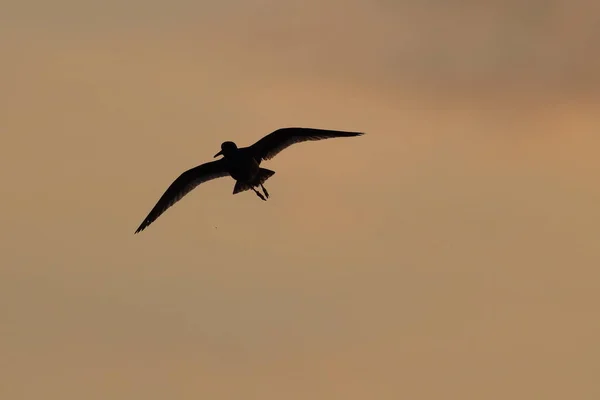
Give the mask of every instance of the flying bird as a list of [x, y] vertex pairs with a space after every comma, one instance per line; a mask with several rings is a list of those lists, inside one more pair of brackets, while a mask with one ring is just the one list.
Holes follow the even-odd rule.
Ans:
[[[142, 231], [152, 223], [169, 208], [201, 183], [221, 177], [231, 176], [236, 182], [232, 194], [253, 190], [260, 199], [265, 200], [270, 196], [264, 185], [265, 181], [276, 173], [271, 170], [259, 167], [262, 161], [271, 159], [280, 152], [295, 143], [342, 137], [362, 136], [363, 132], [351, 132], [310, 128], [290, 127], [276, 130], [247, 147], [238, 148], [234, 142], [230, 141], [223, 142], [220, 151], [213, 157], [224, 156], [216, 161], [208, 162], [183, 172], [167, 189], [134, 233]], [[257, 187], [261, 188], [263, 193], [258, 192]]]

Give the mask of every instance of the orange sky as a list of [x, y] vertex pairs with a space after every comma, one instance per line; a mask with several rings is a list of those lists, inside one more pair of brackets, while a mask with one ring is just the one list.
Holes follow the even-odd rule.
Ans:
[[[599, 89], [598, 14], [583, 2], [397, 2], [333, 1], [113, 2], [33, 1], [10, 4], [0, 17], [0, 133], [0, 192], [3, 206], [0, 215], [0, 396], [4, 399], [333, 399], [596, 399], [600, 396], [599, 367], [600, 237]], [[174, 178], [188, 168], [211, 159], [224, 139], [247, 145], [274, 129], [289, 125], [365, 131], [364, 137], [297, 145], [263, 165], [277, 172], [267, 186], [272, 198], [262, 203], [252, 192], [232, 196], [232, 179], [207, 182], [183, 199], [138, 236], [132, 233]]]

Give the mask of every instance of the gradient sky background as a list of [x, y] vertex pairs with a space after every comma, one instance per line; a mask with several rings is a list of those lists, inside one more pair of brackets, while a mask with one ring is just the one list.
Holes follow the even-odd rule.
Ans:
[[[600, 112], [600, 23], [597, 5], [586, 1], [410, 1], [306, 0], [140, 1], [9, 1], [0, 11], [0, 198], [0, 398], [5, 399], [461, 399], [600, 399], [600, 245]], [[292, 125], [366, 131], [365, 137], [299, 144], [264, 165], [278, 173], [267, 184], [272, 198], [263, 203], [252, 192], [233, 196], [231, 178], [206, 183], [187, 196], [138, 236], [132, 233], [173, 179], [184, 170], [210, 159], [225, 139], [247, 145], [276, 128]]]

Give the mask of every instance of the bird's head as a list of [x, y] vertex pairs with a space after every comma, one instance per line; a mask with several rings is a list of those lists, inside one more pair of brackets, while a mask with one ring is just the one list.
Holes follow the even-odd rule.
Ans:
[[230, 141], [227, 141], [222, 143], [221, 147], [221, 151], [220, 151], [216, 154], [215, 154], [214, 158], [218, 157], [220, 155], [227, 157], [236, 152], [238, 148], [236, 144], [235, 143]]

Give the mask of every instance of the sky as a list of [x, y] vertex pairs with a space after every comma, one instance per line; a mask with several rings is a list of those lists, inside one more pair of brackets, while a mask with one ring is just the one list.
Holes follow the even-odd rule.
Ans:
[[[597, 399], [600, 395], [599, 370], [600, 230], [599, 146], [600, 54], [596, 40], [600, 33], [597, 7], [585, 1], [386, 1], [332, 0], [116, 1], [30, 0], [5, 4], [0, 15], [0, 198], [0, 396], [4, 399], [334, 399]], [[234, 180], [226, 178], [200, 185], [137, 236], [134, 231], [170, 183], [183, 171], [211, 159], [226, 139], [245, 146], [283, 126], [302, 126], [367, 132], [362, 137], [297, 144], [262, 165], [277, 172], [266, 184], [271, 196], [265, 203], [250, 192], [232, 195]]]

